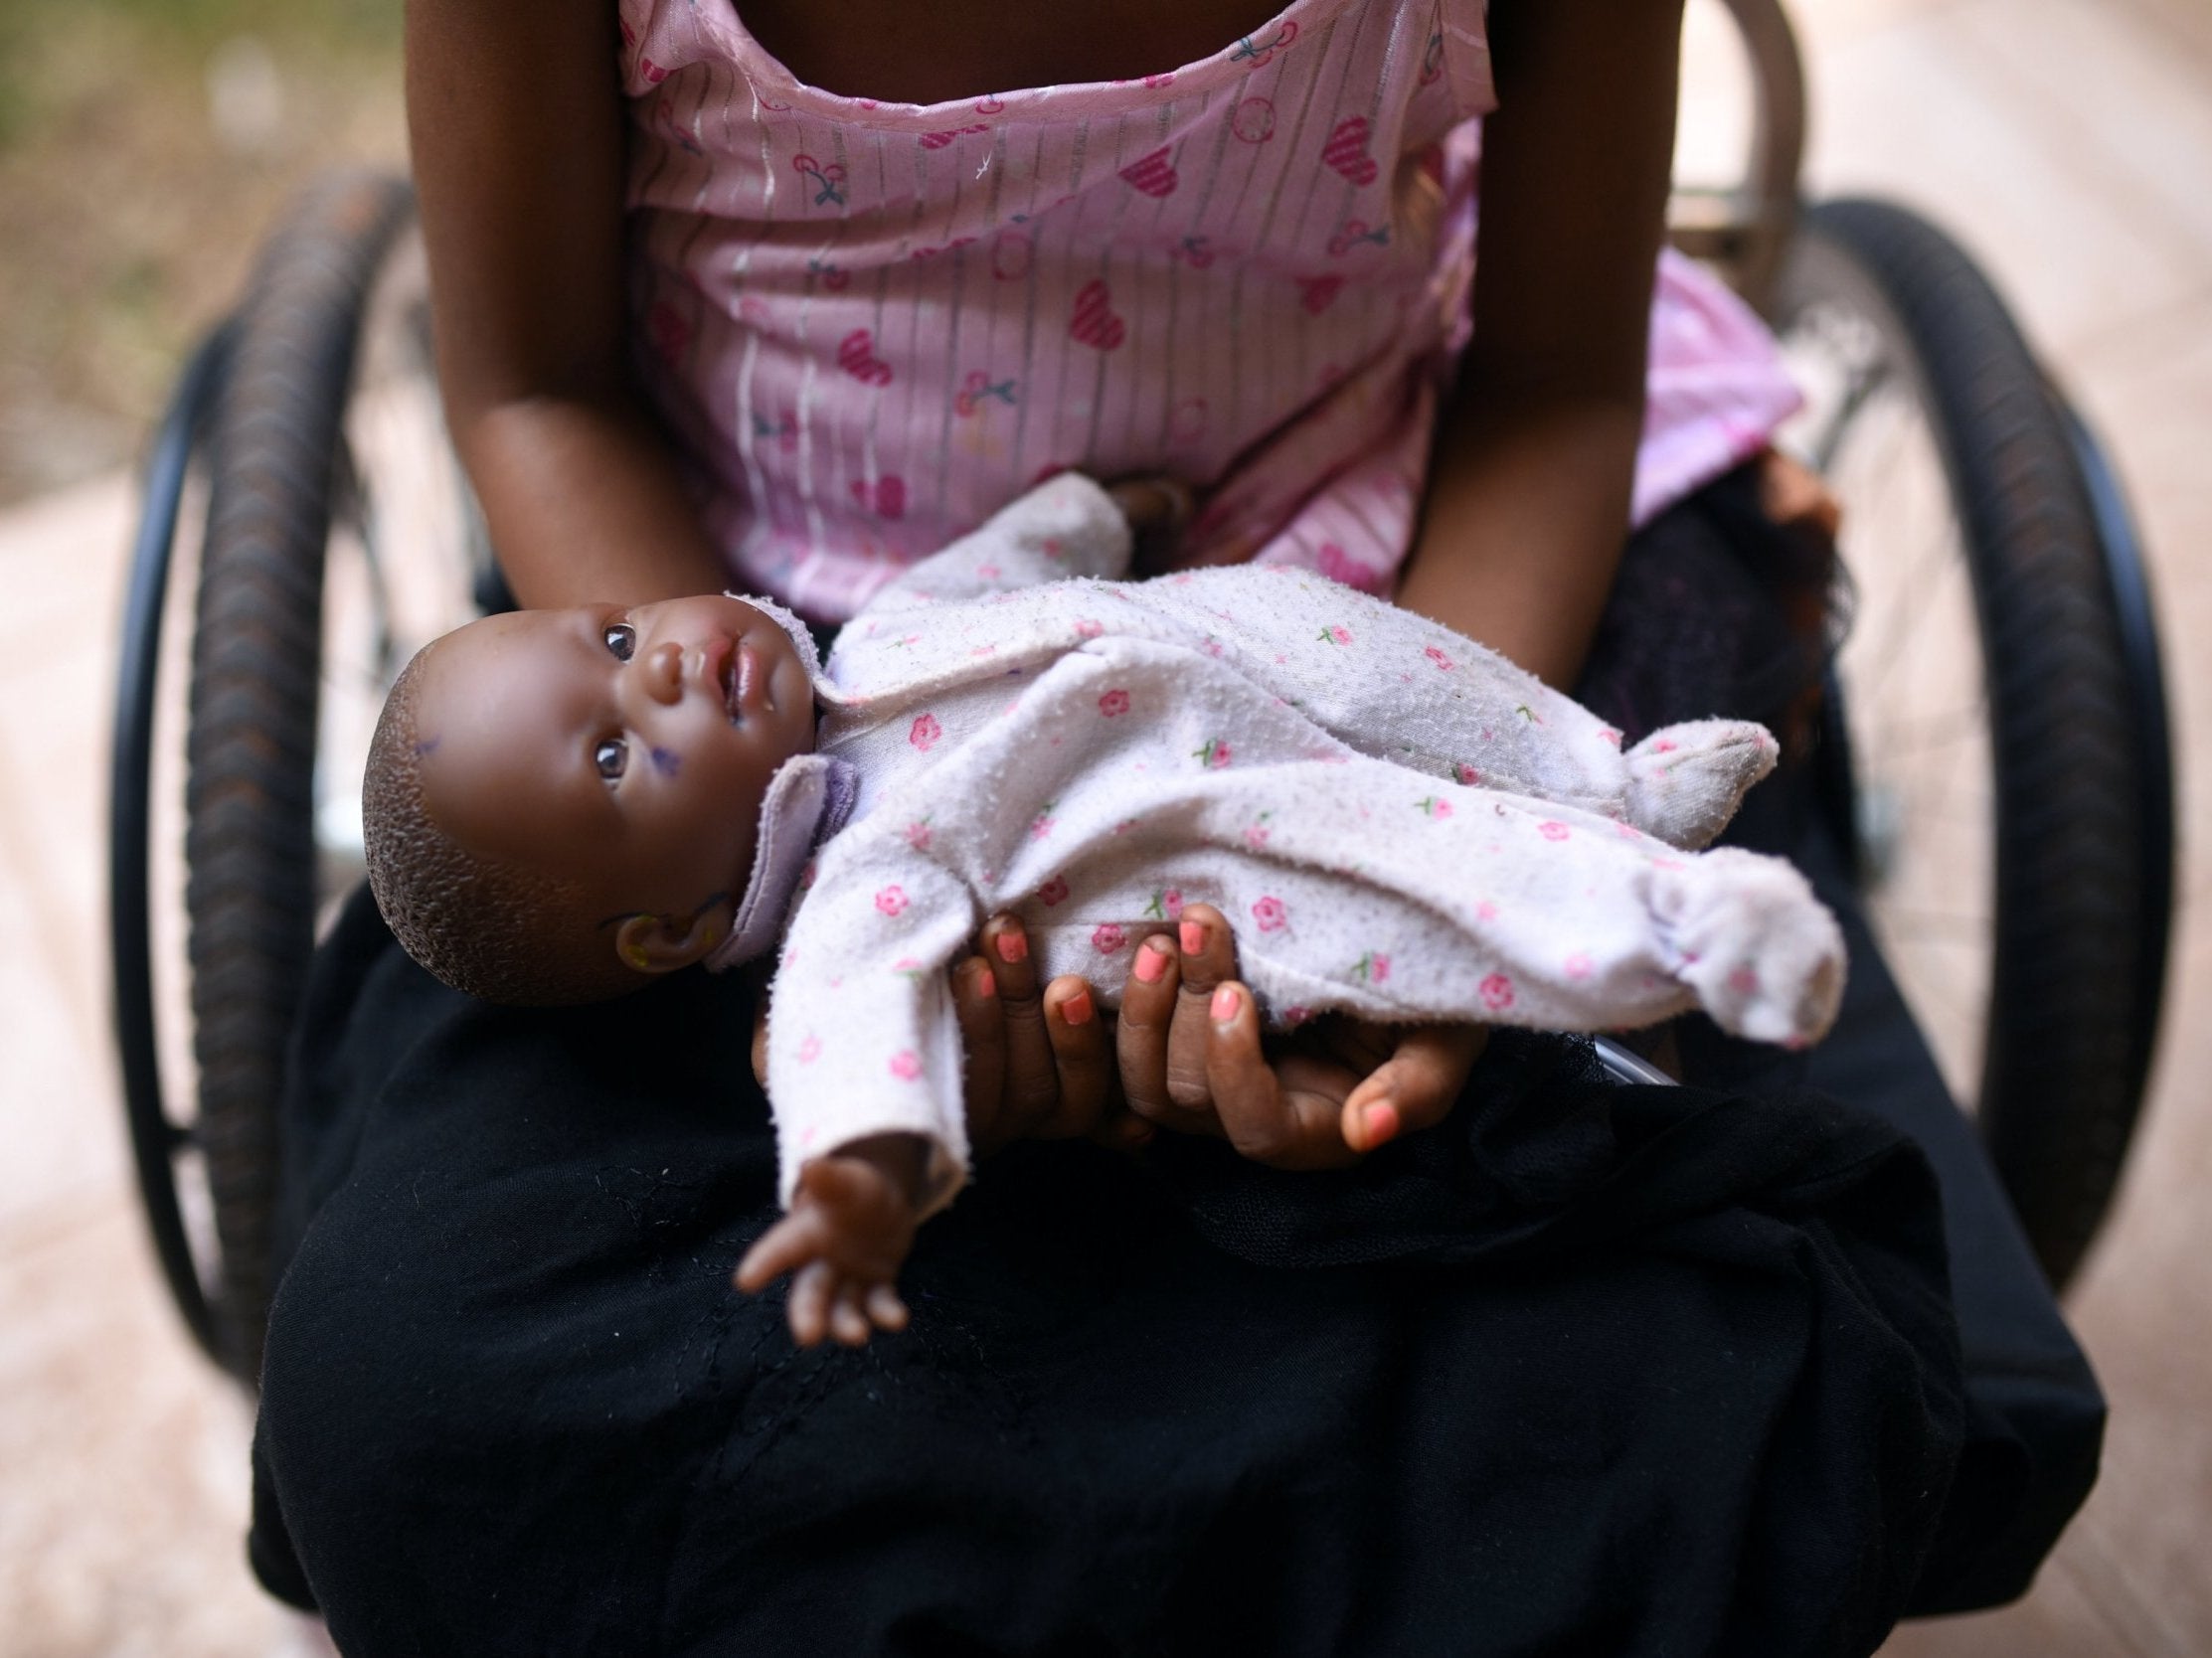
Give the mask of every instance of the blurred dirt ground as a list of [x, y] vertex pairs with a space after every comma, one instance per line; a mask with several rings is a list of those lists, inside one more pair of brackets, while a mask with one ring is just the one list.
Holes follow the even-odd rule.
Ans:
[[193, 339], [237, 298], [260, 236], [287, 192], [311, 171], [340, 160], [405, 165], [400, 86], [401, 0], [5, 0], [0, 5], [0, 506], [108, 470], [135, 454]]

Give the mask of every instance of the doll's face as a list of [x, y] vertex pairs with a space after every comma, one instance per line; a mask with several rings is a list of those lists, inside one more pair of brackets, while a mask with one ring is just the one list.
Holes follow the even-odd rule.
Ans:
[[777, 767], [815, 745], [815, 712], [807, 669], [777, 621], [741, 600], [716, 594], [623, 609], [611, 604], [487, 616], [436, 642], [425, 662], [415, 718], [428, 813], [446, 833], [480, 853], [582, 883], [594, 914], [579, 919], [613, 936], [623, 918], [641, 913], [678, 920], [721, 911], [722, 932], [754, 863], [763, 796]]

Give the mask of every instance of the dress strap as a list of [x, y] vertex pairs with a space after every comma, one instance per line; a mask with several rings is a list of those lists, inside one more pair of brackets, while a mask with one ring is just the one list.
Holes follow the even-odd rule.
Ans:
[[1497, 106], [1486, 28], [1487, 0], [1439, 0], [1425, 74], [1440, 71], [1446, 78], [1459, 114], [1470, 117], [1486, 114]]

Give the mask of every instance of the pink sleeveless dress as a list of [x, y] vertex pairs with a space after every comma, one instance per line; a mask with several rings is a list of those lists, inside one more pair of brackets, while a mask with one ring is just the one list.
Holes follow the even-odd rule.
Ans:
[[[1194, 485], [1201, 508], [1185, 540], [1186, 561], [1291, 563], [1385, 592], [1412, 538], [1440, 397], [1467, 334], [1480, 117], [1495, 105], [1479, 0], [1295, 0], [1267, 27], [1196, 63], [1130, 82], [1037, 87], [925, 106], [843, 96], [801, 83], [750, 37], [729, 0], [620, 0], [623, 83], [630, 103], [633, 296], [645, 383], [683, 442], [734, 580], [821, 619], [844, 619], [904, 567], [968, 532], [1044, 475], [1072, 466], [1102, 477], [1167, 471]], [[1653, 317], [1649, 414], [1634, 486], [1638, 522], [1759, 449], [1797, 400], [1759, 322], [1704, 272], [1670, 255], [1661, 264]]]

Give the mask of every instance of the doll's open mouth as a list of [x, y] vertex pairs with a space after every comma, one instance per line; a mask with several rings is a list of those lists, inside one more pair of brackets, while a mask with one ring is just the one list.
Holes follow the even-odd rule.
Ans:
[[739, 641], [731, 643], [718, 669], [726, 711], [733, 724], [742, 724], [746, 717], [746, 703], [753, 689], [758, 665], [755, 653]]
[[718, 671], [726, 712], [733, 723], [742, 721], [741, 701], [743, 693], [742, 651], [734, 647], [728, 649], [721, 662]]

